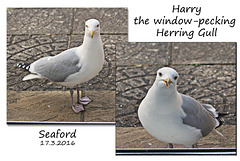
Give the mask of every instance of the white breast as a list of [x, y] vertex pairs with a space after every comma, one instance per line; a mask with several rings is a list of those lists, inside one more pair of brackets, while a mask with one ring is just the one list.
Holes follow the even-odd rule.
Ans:
[[161, 100], [157, 100], [153, 98], [149, 98], [149, 95], [147, 95], [140, 105], [139, 108], [138, 112], [139, 118], [144, 128], [154, 137], [161, 141], [168, 143], [178, 144], [182, 144], [188, 147], [192, 145], [196, 142], [198, 138], [202, 137], [201, 132], [200, 130], [190, 126], [183, 124], [182, 119], [185, 115], [185, 114], [181, 108], [182, 107], [177, 107], [177, 101], [181, 101], [179, 96], [175, 101], [174, 101], [170, 99], [168, 100], [164, 100], [165, 103], [161, 102]]
[[[88, 44], [88, 40], [86, 39], [85, 43], [81, 46], [79, 48], [77, 52], [80, 59], [78, 66], [82, 68], [78, 72], [71, 75], [63, 82], [61, 84], [66, 86], [71, 87], [77, 84], [80, 84], [85, 82], [88, 81], [96, 76], [101, 70], [103, 66], [104, 62], [104, 53], [102, 43], [100, 38], [98, 39], [96, 39], [95, 42], [92, 42]], [[92, 45], [93, 43], [94, 45], [94, 46]]]

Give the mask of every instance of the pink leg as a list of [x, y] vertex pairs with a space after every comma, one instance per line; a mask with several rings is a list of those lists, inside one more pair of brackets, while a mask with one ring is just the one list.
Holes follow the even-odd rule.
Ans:
[[78, 113], [85, 110], [83, 107], [83, 104], [74, 104], [73, 97], [73, 91], [71, 88], [70, 91], [72, 102], [72, 108], [74, 112]]
[[79, 87], [77, 85], [77, 102], [80, 104], [86, 105], [90, 103], [92, 101], [87, 97], [83, 97], [80, 99], [79, 91]]

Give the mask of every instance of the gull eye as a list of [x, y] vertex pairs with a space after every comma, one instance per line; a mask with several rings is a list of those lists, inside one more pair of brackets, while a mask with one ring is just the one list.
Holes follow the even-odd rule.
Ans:
[[159, 74], [160, 78], [162, 75], [162, 73], [160, 71]]
[[99, 27], [99, 24], [96, 26]]
[[86, 28], [88, 28], [88, 25], [85, 25]]
[[174, 79], [175, 80], [179, 77], [177, 76], [175, 76]]

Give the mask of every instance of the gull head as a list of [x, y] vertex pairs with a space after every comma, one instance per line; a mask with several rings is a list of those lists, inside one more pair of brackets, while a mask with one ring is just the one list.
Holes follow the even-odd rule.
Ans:
[[160, 69], [157, 72], [157, 74], [155, 82], [157, 85], [158, 86], [162, 89], [169, 89], [169, 90], [173, 88], [176, 89], [177, 81], [179, 77], [178, 73], [173, 69], [169, 67], [164, 67]]
[[85, 24], [85, 34], [89, 37], [94, 38], [94, 36], [96, 36], [100, 35], [100, 24], [98, 20], [94, 19], [90, 19], [86, 21]]

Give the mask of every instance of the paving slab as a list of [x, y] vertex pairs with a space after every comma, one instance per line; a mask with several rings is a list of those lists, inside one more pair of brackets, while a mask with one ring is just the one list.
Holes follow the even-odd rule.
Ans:
[[[80, 121], [80, 117], [77, 113], [76, 115], [71, 108], [71, 101], [70, 92], [64, 91], [63, 92], [59, 91], [23, 91], [19, 92], [13, 91], [8, 91], [7, 96], [8, 94], [7, 101], [7, 121], [34, 121], [41, 122], [48, 121], [53, 122], [51, 121], [61, 122], [59, 121], [73, 122]], [[76, 94], [74, 94], [74, 97], [76, 97]]]
[[[81, 113], [77, 114], [72, 110], [71, 105], [71, 99], [69, 91], [7, 91], [7, 121], [13, 121], [46, 122], [113, 122], [115, 115], [115, 93], [112, 91], [85, 91], [83, 95], [89, 96], [89, 98], [93, 100], [91, 103], [86, 106], [85, 105], [86, 111]], [[74, 92], [74, 98], [76, 102], [76, 92]]]
[[197, 42], [195, 43], [172, 43], [172, 64], [221, 64], [236, 63], [236, 43], [234, 42]]
[[73, 13], [73, 8], [8, 8], [7, 11], [7, 35], [26, 34], [70, 34], [72, 29]]
[[169, 57], [170, 43], [146, 43], [122, 42], [118, 42], [116, 48], [117, 53], [116, 51], [117, 66], [121, 66], [138, 65], [159, 65], [159, 64], [163, 65], [167, 65]]
[[67, 35], [25, 35], [19, 36], [13, 35], [9, 35], [11, 36], [7, 36], [7, 60], [13, 59], [22, 60], [20, 61], [36, 60], [44, 56], [52, 56], [57, 54], [67, 49], [68, 47], [68, 39], [69, 39]]
[[74, 9], [74, 14], [73, 29], [73, 33], [76, 34], [82, 33], [83, 35], [84, 31], [85, 21], [92, 18], [98, 19], [100, 21], [101, 29], [101, 33], [104, 34], [126, 34], [128, 31], [128, 9], [126, 8], [76, 8], [78, 9]]
[[[187, 66], [171, 66], [177, 70], [180, 76], [178, 82], [178, 90], [179, 92], [190, 96], [202, 103], [210, 104], [214, 106], [218, 111], [223, 112], [228, 112], [236, 114], [236, 65], [204, 65], [196, 66], [191, 65]], [[139, 105], [149, 89], [152, 85], [155, 79], [157, 70], [163, 66], [154, 66], [152, 67], [117, 67], [116, 82], [116, 125], [120, 127], [131, 126], [141, 126], [141, 125], [138, 119], [137, 112]], [[236, 117], [225, 118], [226, 124], [236, 124]]]
[[[164, 149], [168, 148], [168, 144], [160, 141], [151, 136], [143, 127], [117, 127], [116, 130], [116, 149]], [[213, 149], [222, 148], [236, 148], [236, 125], [223, 125], [217, 130], [220, 132], [224, 135], [223, 137], [217, 134], [213, 130], [209, 135], [198, 140], [197, 144], [198, 148], [215, 148]], [[174, 144], [174, 148], [179, 149], [186, 148], [185, 146]]]
[[88, 90], [90, 91], [86, 91], [85, 94], [87, 96], [93, 100], [87, 107], [86, 105], [86, 112], [84, 112], [84, 115], [81, 115], [84, 119], [85, 122], [115, 122], [115, 91], [106, 91], [102, 90], [100, 91], [96, 91]]

